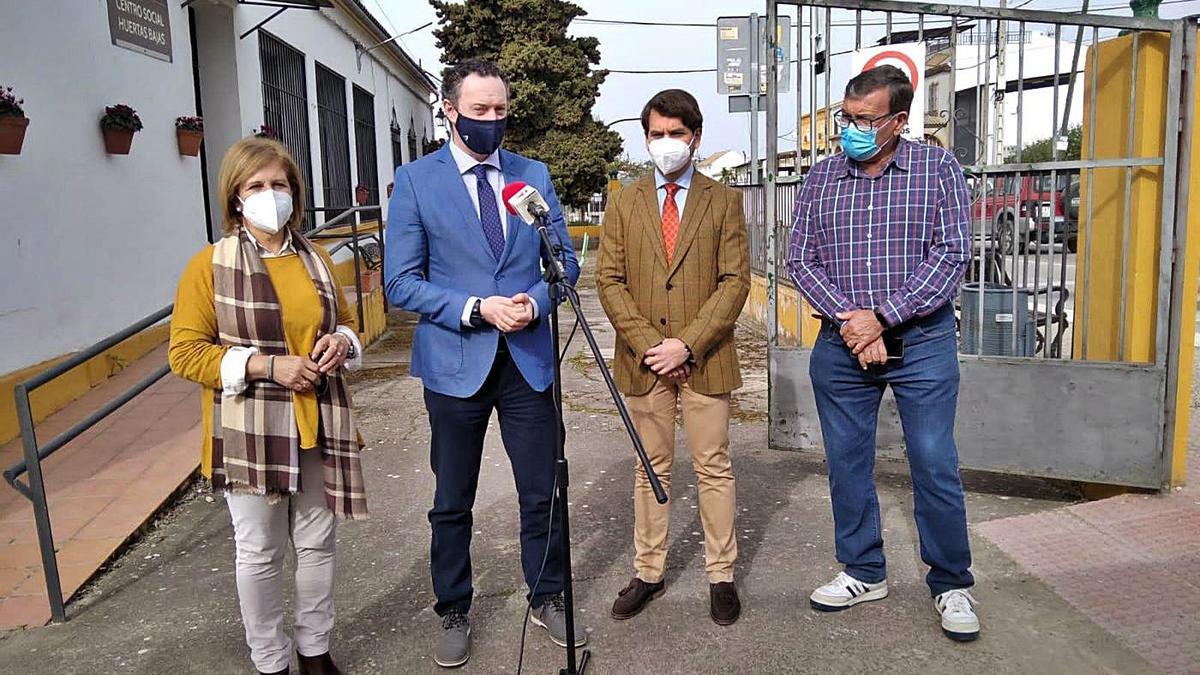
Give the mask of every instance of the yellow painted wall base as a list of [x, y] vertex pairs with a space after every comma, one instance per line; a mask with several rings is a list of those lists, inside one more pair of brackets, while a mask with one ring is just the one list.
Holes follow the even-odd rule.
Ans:
[[[820, 321], [812, 318], [812, 309], [795, 288], [788, 285], [780, 285], [777, 295], [778, 344], [786, 346], [802, 345], [812, 347], [820, 327]], [[750, 291], [744, 311], [755, 324], [766, 331], [768, 310], [767, 295], [768, 285], [766, 277], [756, 273], [752, 275]]]
[[[30, 395], [35, 424], [77, 399], [91, 389], [121, 371], [127, 366], [165, 342], [169, 337], [169, 326], [165, 324], [147, 330], [130, 338], [39, 388]], [[64, 355], [0, 377], [0, 443], [6, 443], [20, 435], [12, 389], [19, 383], [67, 359], [71, 355]]]
[[[365, 270], [361, 275], [364, 309], [363, 326], [359, 326], [359, 335], [364, 345], [368, 345], [382, 334], [386, 323], [386, 314], [381, 270]], [[357, 318], [357, 307], [354, 276], [354, 262], [352, 258], [335, 264], [334, 275], [342, 288], [352, 314]]]
[[[364, 293], [364, 326], [359, 331], [360, 339], [364, 346], [370, 344], [381, 336], [386, 326], [386, 315], [383, 288], [375, 288], [369, 293]], [[352, 314], [357, 312], [357, 306], [351, 293], [348, 297]]]
[[591, 240], [597, 240], [602, 234], [603, 229], [602, 225], [578, 224], [572, 224], [568, 226], [568, 234], [573, 239], [581, 238], [586, 233]]

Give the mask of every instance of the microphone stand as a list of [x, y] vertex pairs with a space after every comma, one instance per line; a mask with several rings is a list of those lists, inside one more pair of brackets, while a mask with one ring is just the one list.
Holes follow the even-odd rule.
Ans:
[[535, 227], [541, 239], [545, 264], [544, 279], [548, 282], [551, 305], [548, 311], [552, 335], [554, 359], [553, 372], [553, 397], [558, 418], [555, 428], [556, 462], [556, 480], [558, 485], [559, 517], [564, 585], [563, 589], [566, 617], [567, 667], [560, 670], [560, 675], [579, 675], [585, 672], [591, 657], [590, 649], [583, 650], [577, 666], [576, 661], [575, 632], [568, 497], [569, 473], [564, 441], [565, 432], [559, 352], [560, 327], [558, 313], [558, 306], [564, 298], [569, 299], [575, 315], [632, 442], [658, 503], [665, 504], [669, 499], [652, 467], [640, 437], [634, 426], [582, 309], [578, 293], [569, 280], [564, 265], [557, 255], [562, 250], [552, 242], [548, 228], [548, 214], [537, 213]]

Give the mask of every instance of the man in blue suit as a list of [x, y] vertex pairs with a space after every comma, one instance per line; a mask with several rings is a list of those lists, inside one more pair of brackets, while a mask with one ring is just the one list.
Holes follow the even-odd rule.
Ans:
[[[453, 128], [451, 141], [439, 151], [397, 169], [387, 222], [385, 272], [387, 297], [393, 305], [421, 314], [412, 345], [412, 375], [422, 378], [431, 431], [431, 465], [436, 478], [434, 504], [428, 516], [432, 527], [431, 568], [442, 632], [434, 659], [443, 667], [461, 666], [471, 657], [469, 612], [473, 594], [470, 554], [474, 503], [485, 434], [492, 410], [498, 411], [502, 439], [511, 463], [519, 499], [522, 568], [530, 589], [531, 621], [547, 630], [554, 643], [567, 646], [559, 530], [551, 525], [556, 453], [553, 429], [558, 420], [550, 388], [556, 355], [546, 315], [552, 308], [547, 284], [541, 279], [540, 236], [519, 218], [507, 215], [500, 198], [505, 184], [522, 181], [537, 189], [549, 204], [555, 234], [562, 245], [571, 282], [578, 280], [579, 268], [546, 165], [500, 149], [506, 123], [508, 88], [506, 77], [495, 64], [471, 59], [445, 70], [443, 82], [443, 108]], [[587, 633], [576, 623], [576, 644], [584, 645]]]

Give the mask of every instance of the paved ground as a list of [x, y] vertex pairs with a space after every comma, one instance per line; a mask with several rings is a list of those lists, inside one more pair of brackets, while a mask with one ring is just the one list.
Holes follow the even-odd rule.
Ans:
[[[720, 629], [709, 620], [694, 476], [684, 455], [677, 462], [667, 594], [631, 622], [614, 622], [606, 614], [614, 595], [631, 574], [632, 451], [595, 370], [581, 355], [579, 338], [565, 367], [577, 594], [599, 673], [985, 672], [994, 673], [1158, 673], [1153, 665], [982, 536], [973, 537], [984, 637], [974, 644], [954, 644], [941, 635], [925, 586], [911, 514], [911, 486], [900, 465], [882, 464], [879, 473], [892, 596], [839, 615], [820, 615], [807, 608], [807, 593], [835, 573], [827, 485], [821, 457], [766, 449], [763, 352], [747, 348], [748, 387], [738, 396], [732, 442], [739, 491], [740, 579], [745, 611], [737, 625]], [[194, 489], [70, 604], [68, 624], [8, 633], [0, 637], [0, 660], [6, 672], [252, 673], [241, 633], [232, 571], [233, 549], [228, 515], [221, 498]], [[427, 459], [428, 432], [418, 382], [408, 377], [406, 320], [397, 314], [386, 338], [368, 353], [369, 369], [357, 378], [355, 396], [370, 449], [364, 456], [374, 518], [341, 528], [335, 654], [348, 673], [430, 673], [438, 671], [429, 655], [437, 632], [427, 568], [429, 505], [433, 486]], [[497, 437], [488, 442], [477, 506], [475, 656], [463, 673], [515, 672], [524, 606], [517, 543], [517, 512], [511, 474]], [[1060, 509], [1072, 503], [1072, 495], [1051, 482], [968, 475], [968, 509], [972, 525]], [[531, 632], [525, 663], [528, 672], [556, 672], [564, 657], [541, 633]], [[603, 313], [590, 295], [586, 313], [598, 322]], [[611, 330], [599, 327], [601, 343], [611, 350]]]
[[[199, 426], [198, 389], [193, 384], [168, 376], [42, 462], [42, 466], [63, 594], [68, 599], [123, 545], [130, 533], [136, 532], [178, 488], [191, 480], [198, 460]], [[26, 497], [0, 482], [0, 631], [25, 626], [41, 626], [51, 620], [32, 507]], [[42, 446], [160, 366], [166, 359], [164, 345], [37, 425], [37, 437]], [[0, 467], [5, 468], [23, 458], [23, 447], [19, 438], [0, 447]], [[28, 474], [21, 479], [28, 484]]]

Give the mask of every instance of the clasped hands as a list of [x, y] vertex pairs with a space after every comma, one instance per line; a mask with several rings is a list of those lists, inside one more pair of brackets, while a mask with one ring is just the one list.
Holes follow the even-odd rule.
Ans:
[[524, 329], [534, 320], [534, 303], [527, 293], [518, 293], [512, 297], [500, 296], [491, 296], [482, 300], [480, 310], [483, 320], [505, 333], [513, 333]]
[[268, 355], [256, 354], [247, 361], [246, 371], [249, 378], [263, 380], [270, 379], [289, 390], [304, 393], [319, 388], [321, 378], [343, 366], [352, 345], [350, 338], [337, 332], [323, 335], [317, 340], [312, 351], [308, 356], [280, 355], [272, 357]]
[[645, 352], [644, 362], [656, 375], [679, 382], [686, 382], [691, 373], [691, 366], [688, 362], [692, 355], [687, 344], [676, 338], [667, 338]]
[[885, 364], [888, 359], [887, 351], [882, 337], [884, 328], [873, 310], [861, 309], [848, 312], [837, 313], [836, 318], [843, 322], [839, 333], [846, 344], [858, 359], [861, 367], [865, 370], [872, 364]]

